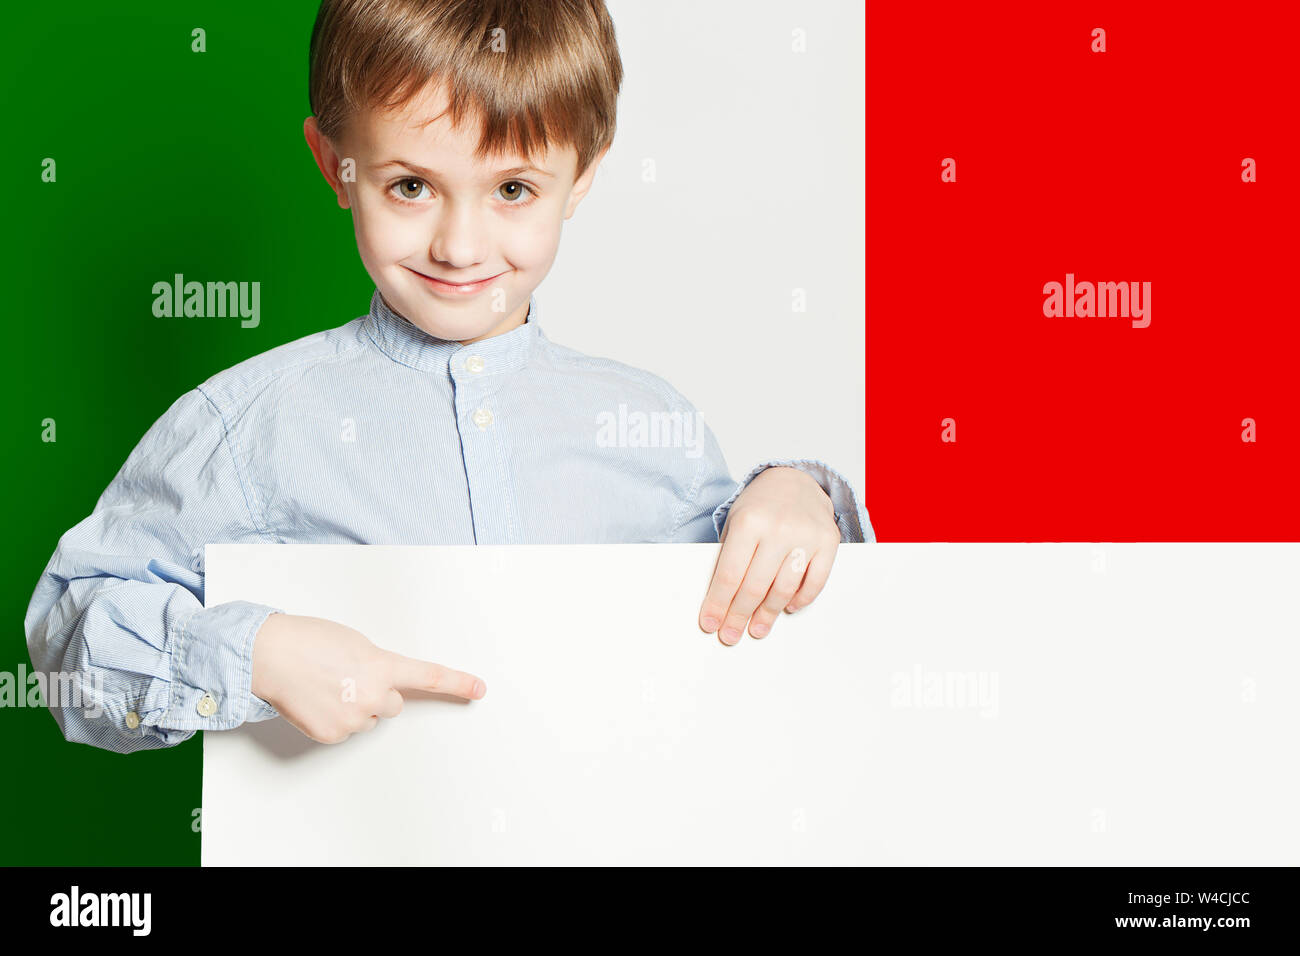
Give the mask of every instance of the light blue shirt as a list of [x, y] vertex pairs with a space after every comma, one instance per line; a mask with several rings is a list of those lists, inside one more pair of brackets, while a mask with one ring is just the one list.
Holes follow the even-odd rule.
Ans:
[[434, 338], [391, 310], [376, 289], [368, 315], [267, 351], [222, 371], [179, 398], [146, 433], [88, 516], [63, 535], [34, 592], [24, 621], [29, 650], [38, 673], [72, 675], [83, 695], [76, 707], [50, 707], [66, 739], [120, 752], [176, 745], [200, 729], [221, 730], [278, 715], [250, 690], [253, 638], [274, 607], [240, 601], [204, 608], [203, 545], [218, 542], [263, 542], [433, 545], [673, 542], [717, 542], [731, 504], [754, 476], [771, 465], [793, 465], [814, 476], [830, 496], [843, 541], [875, 541], [867, 511], [844, 477], [818, 460], [772, 460], [757, 464], [740, 483], [731, 478], [716, 440], [689, 402], [662, 378], [610, 359], [587, 356], [546, 339], [536, 295], [524, 325], [470, 345]]

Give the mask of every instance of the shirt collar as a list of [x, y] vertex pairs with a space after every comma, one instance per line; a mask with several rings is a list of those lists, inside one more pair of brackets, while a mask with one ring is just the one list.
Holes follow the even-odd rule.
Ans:
[[540, 311], [536, 296], [530, 296], [528, 313], [524, 324], [507, 332], [467, 345], [430, 335], [393, 310], [375, 289], [369, 312], [363, 324], [375, 344], [389, 357], [402, 364], [425, 371], [466, 371], [467, 361], [478, 376], [513, 371], [526, 363], [536, 342], [545, 338], [539, 325]]

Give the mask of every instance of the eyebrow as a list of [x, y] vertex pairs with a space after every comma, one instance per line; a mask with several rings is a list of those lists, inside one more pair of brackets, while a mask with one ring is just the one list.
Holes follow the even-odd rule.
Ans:
[[[374, 169], [378, 170], [396, 166], [403, 166], [427, 178], [434, 179], [439, 178], [434, 171], [405, 160], [398, 159], [374, 165]], [[534, 166], [519, 166], [503, 170], [491, 175], [490, 179], [497, 179], [531, 172], [550, 178], [555, 178], [552, 173]]]

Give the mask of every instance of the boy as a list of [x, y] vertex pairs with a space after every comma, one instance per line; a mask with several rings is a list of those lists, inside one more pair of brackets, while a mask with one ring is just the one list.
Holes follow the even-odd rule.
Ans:
[[37, 670], [76, 675], [100, 712], [51, 707], [66, 738], [121, 752], [175, 745], [201, 729], [224, 729], [281, 715], [315, 741], [337, 742], [401, 711], [403, 689], [431, 690], [477, 700], [486, 688], [476, 676], [384, 651], [346, 625], [241, 601], [204, 608], [202, 546], [215, 541], [438, 544], [720, 541], [723, 545], [698, 621], [727, 644], [767, 634], [779, 613], [807, 605], [823, 588], [839, 541], [874, 541], [868, 516], [846, 480], [819, 461], [767, 461], [733, 484], [713, 435], [701, 426], [697, 443], [599, 441], [600, 421], [626, 407], [652, 421], [699, 422], [691, 404], [656, 375], [550, 343], [534, 291], [554, 261], [562, 226], [587, 192], [613, 137], [622, 66], [604, 0], [324, 0], [312, 34], [307, 142], [339, 205], [352, 213], [359, 253], [376, 287], [367, 316], [262, 353], [214, 376], [176, 401], [136, 446], [90, 516], [65, 533], [38, 584], [24, 623]]

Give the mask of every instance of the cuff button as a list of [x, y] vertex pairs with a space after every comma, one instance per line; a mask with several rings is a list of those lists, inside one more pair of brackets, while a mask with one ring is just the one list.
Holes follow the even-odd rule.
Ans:
[[198, 702], [196, 706], [197, 711], [201, 716], [208, 717], [214, 714], [217, 710], [217, 703], [211, 694], [206, 693]]

